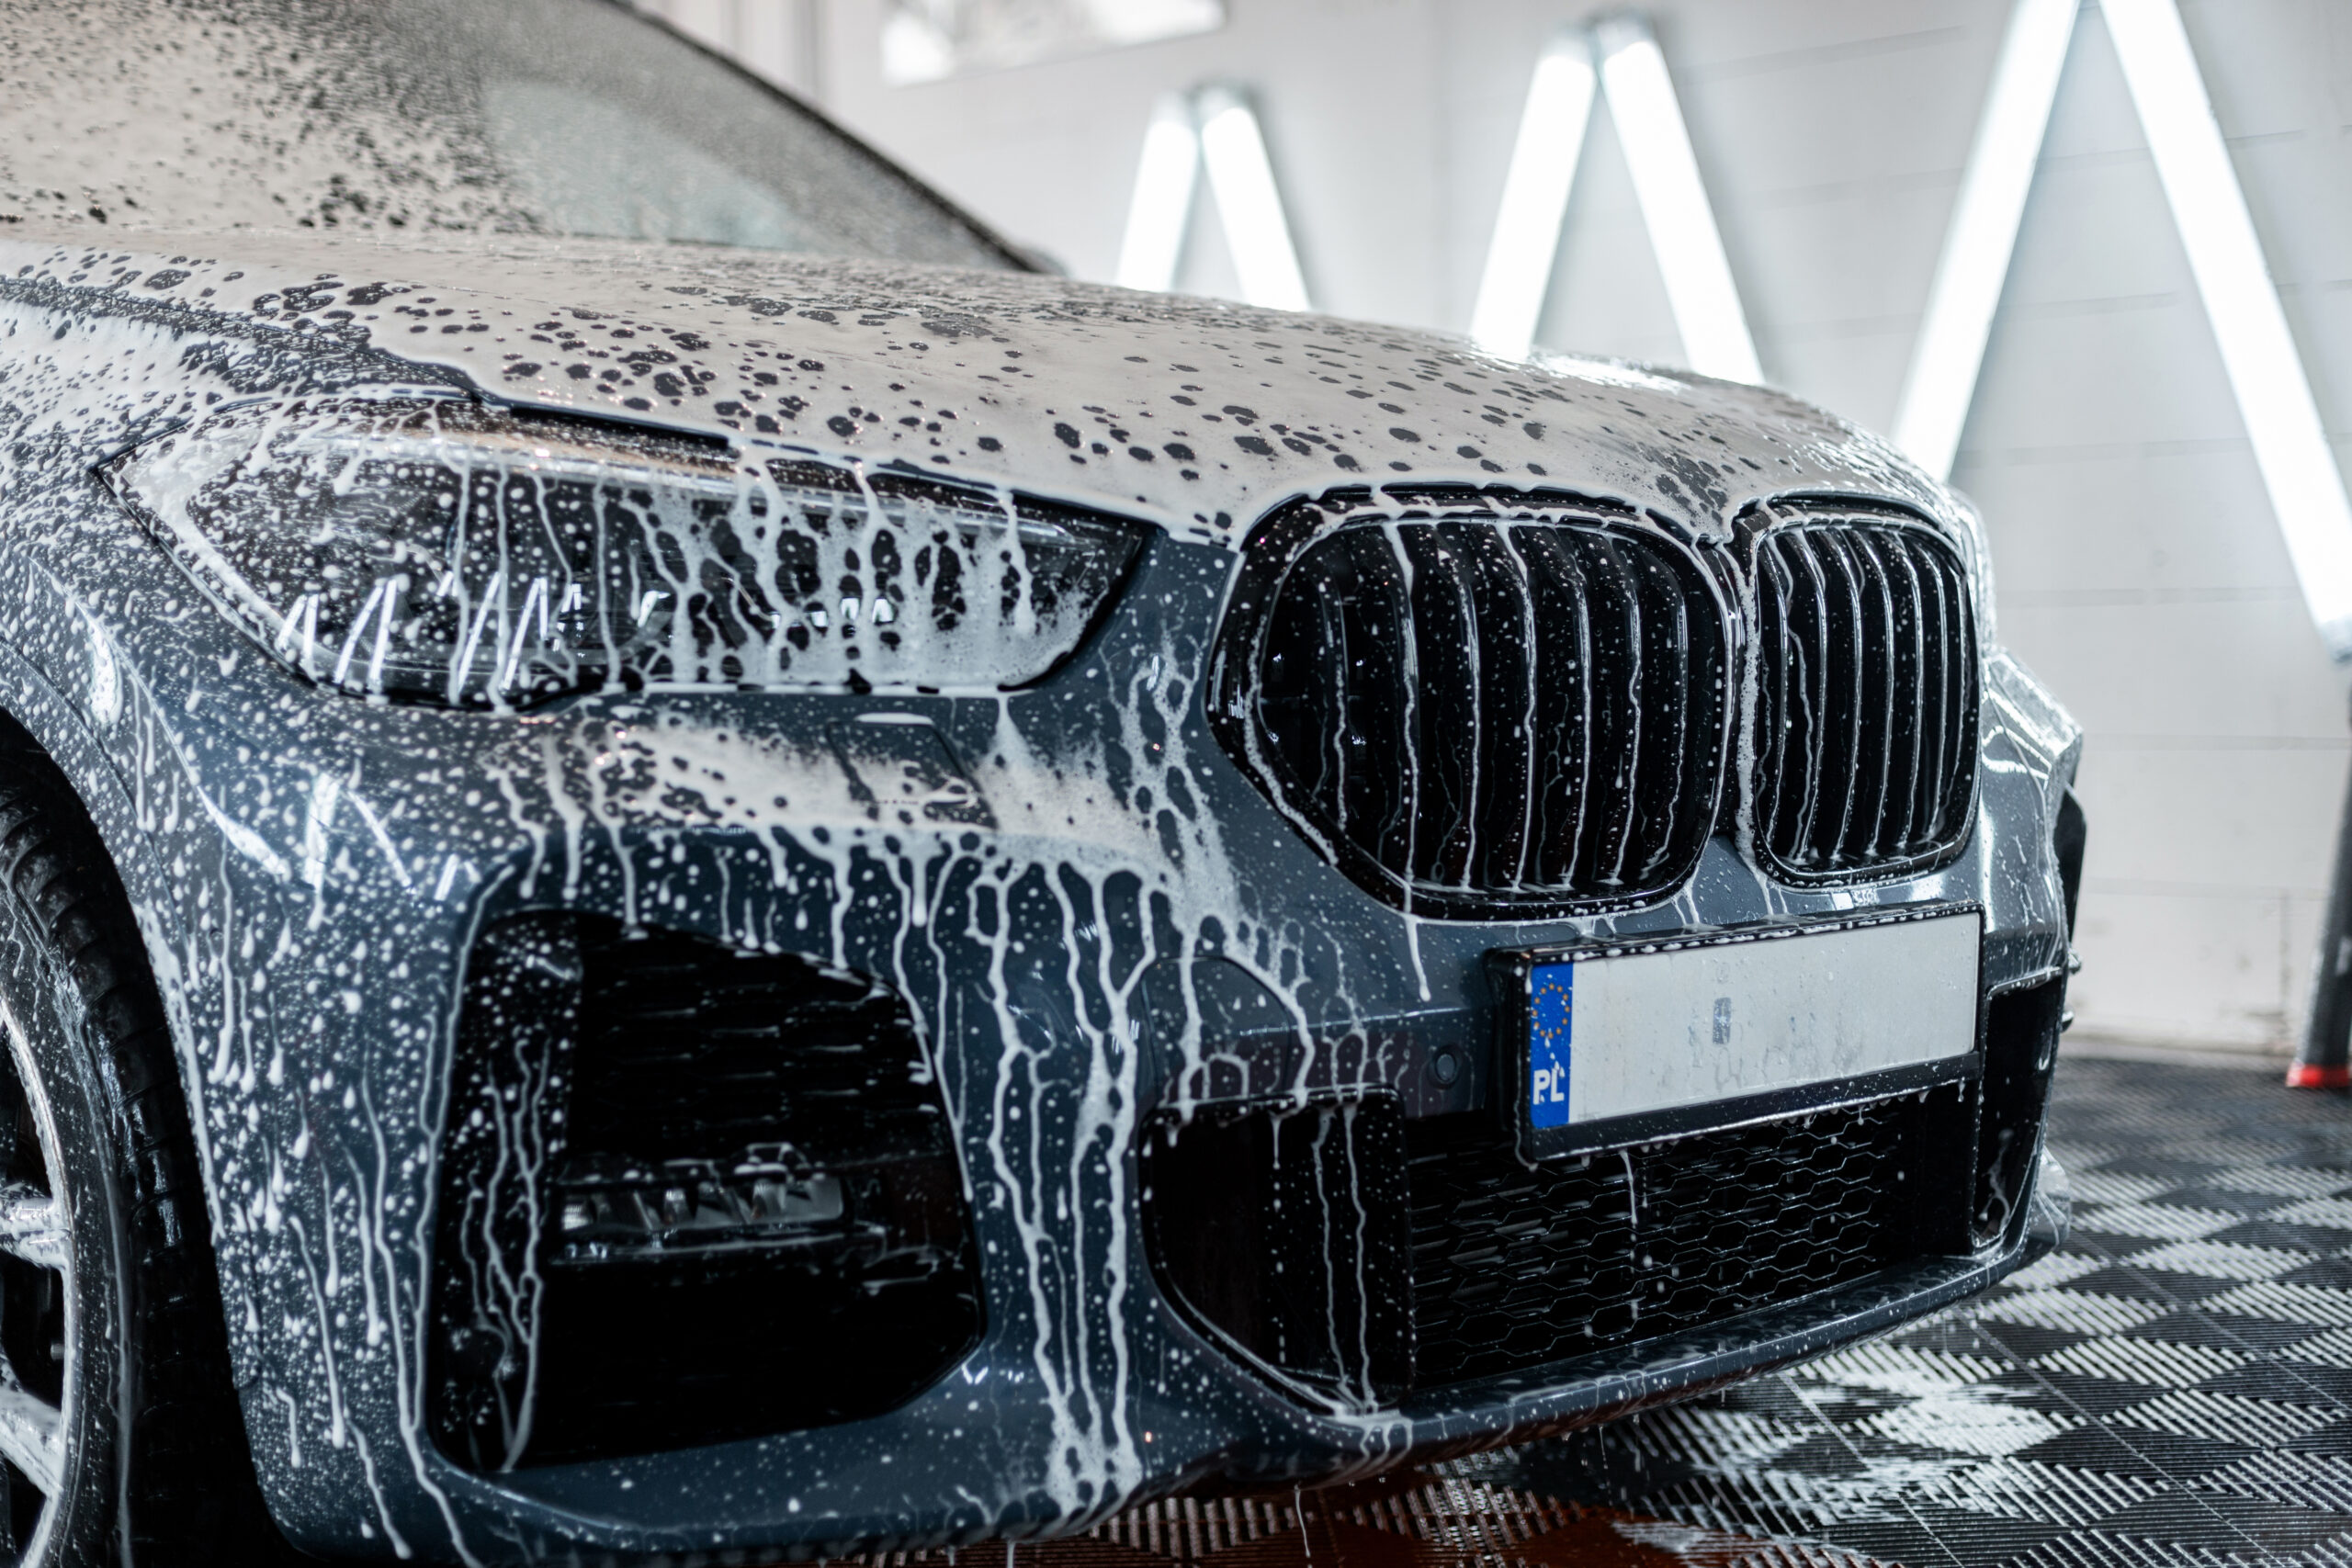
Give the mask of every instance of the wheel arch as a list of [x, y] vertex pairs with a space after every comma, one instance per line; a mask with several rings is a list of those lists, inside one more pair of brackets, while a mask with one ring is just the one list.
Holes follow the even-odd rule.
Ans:
[[[148, 998], [107, 1009], [111, 1056], [94, 1065], [104, 1117], [115, 1129], [100, 1135], [135, 1201], [119, 1233], [134, 1241], [120, 1277], [137, 1325], [124, 1365], [138, 1369], [119, 1408], [121, 1501], [110, 1514], [107, 1554], [195, 1551], [191, 1561], [272, 1563], [288, 1559], [270, 1490], [260, 1480], [235, 1379], [229, 1304], [250, 1296], [219, 1242], [225, 1226], [208, 1134], [202, 1076], [186, 991], [169, 982], [186, 920], [152, 817], [88, 712], [10, 641], [0, 637], [0, 746], [26, 794], [28, 854], [63, 856], [55, 882], [17, 885], [13, 895], [35, 919], [73, 920], [72, 909], [92, 910], [89, 944], [74, 948], [73, 968], [150, 987]], [[69, 883], [83, 889], [51, 907], [51, 891]], [[123, 900], [113, 913], [91, 901]], [[6, 855], [19, 852], [13, 827]]]
[[[17, 647], [0, 638], [0, 720], [19, 729], [59, 773], [87, 814], [130, 902], [164, 1006], [186, 1115], [198, 1149], [198, 1171], [210, 1235], [219, 1235], [223, 1219], [205, 1120], [203, 1088], [185, 1000], [163, 982], [162, 971], [185, 931], [160, 851], [141, 823], [136, 795], [77, 705], [56, 687]], [[222, 1267], [220, 1248], [213, 1247], [216, 1270]], [[224, 1302], [233, 1281], [222, 1278]]]

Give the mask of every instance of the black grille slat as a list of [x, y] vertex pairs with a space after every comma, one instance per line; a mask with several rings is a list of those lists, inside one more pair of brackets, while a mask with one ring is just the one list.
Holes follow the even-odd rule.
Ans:
[[1593, 749], [1588, 742], [1593, 729], [1592, 637], [1583, 570], [1575, 555], [1550, 532], [1528, 530], [1513, 540], [1528, 564], [1533, 619], [1542, 631], [1530, 680], [1555, 698], [1538, 707], [1538, 731], [1532, 740], [1538, 789], [1532, 791], [1532, 874], [1522, 874], [1522, 882], [1538, 886], [1575, 886], [1579, 869], [1580, 829], [1577, 807], [1589, 795]]
[[[1775, 777], [1826, 770], [1826, 759], [1814, 754], [1831, 741], [1825, 717], [1829, 711], [1828, 660], [1824, 655], [1821, 608], [1827, 597], [1820, 566], [1809, 551], [1772, 551], [1762, 557], [1762, 571], [1773, 589], [1770, 600], [1759, 604], [1761, 634], [1758, 659], [1774, 659], [1778, 678], [1772, 692], [1764, 692], [1759, 675], [1759, 697], [1773, 719], [1764, 727], [1771, 764], [1763, 776]], [[1776, 810], [1767, 807], [1766, 821], [1776, 843], [1783, 838], [1809, 840], [1821, 803], [1818, 790], [1798, 791]]]
[[[1415, 877], [1450, 886], [1464, 882], [1476, 829], [1476, 739], [1480, 731], [1479, 646], [1483, 632], [1475, 598], [1455, 547], [1436, 529], [1398, 530], [1410, 570], [1408, 630], [1418, 683], [1414, 696], [1409, 773], [1418, 796], [1410, 865]], [[1459, 706], [1418, 700], [1435, 689], [1451, 694]], [[1464, 728], [1449, 735], [1448, 717], [1459, 719]]]
[[[1943, 660], [1939, 752], [1933, 780], [1941, 781], [1974, 765], [1976, 710], [1975, 692], [1976, 660], [1973, 655], [1965, 660]], [[1938, 599], [1941, 614], [1938, 638], [1941, 646], [1973, 646], [1974, 636], [1963, 581], [1938, 573]]]
[[1829, 587], [1824, 602], [1825, 621], [1831, 641], [1825, 654], [1843, 656], [1825, 658], [1832, 730], [1842, 764], [1815, 781], [1815, 788], [1835, 789], [1835, 809], [1826, 840], [1831, 864], [1842, 859], [1849, 842], [1869, 763], [1867, 718], [1880, 694], [1873, 679], [1874, 648], [1860, 570], [1842, 536], [1826, 531], [1811, 539], [1823, 560]]
[[1661, 533], [1597, 517], [1429, 514], [1338, 521], [1320, 512], [1258, 544], [1237, 595], [1213, 714], [1227, 746], [1308, 824], [1355, 878], [1395, 902], [1436, 914], [1590, 908], [1654, 897], [1688, 877], [1713, 827], [1727, 750], [1729, 655], [1724, 611], [1702, 567]]
[[1963, 569], [1947, 543], [1923, 527], [1875, 518], [1841, 518], [1781, 526], [1763, 535], [1756, 548], [1758, 696], [1756, 746], [1758, 850], [1777, 871], [1796, 880], [1827, 880], [1915, 871], [1953, 853], [1965, 839], [1973, 801], [1977, 690], [1974, 637]]
[[1925, 639], [1925, 610], [1917, 565], [1905, 553], [1893, 552], [1886, 556], [1890, 599], [1898, 625], [1891, 642], [1894, 667], [1894, 687], [1900, 700], [1919, 716], [1920, 739], [1898, 756], [1889, 755], [1888, 807], [1882, 811], [1871, 848], [1875, 855], [1900, 809], [1899, 825], [1890, 836], [1894, 842], [1911, 842], [1923, 815], [1923, 805], [1932, 811], [1932, 802], [1921, 801], [1922, 759], [1927, 750], [1926, 739], [1937, 729], [1940, 703], [1930, 705], [1926, 688], [1926, 672], [1929, 658]]
[[[1641, 762], [1632, 748], [1639, 742], [1639, 716], [1632, 710], [1639, 694], [1643, 621], [1638, 581], [1604, 540], [1594, 553], [1593, 564], [1600, 582], [1596, 597], [1605, 629], [1600, 647], [1604, 650], [1613, 642], [1620, 665], [1615, 671], [1597, 671], [1596, 712], [1599, 721], [1595, 750], [1600, 765], [1592, 774], [1600, 787], [1588, 796], [1585, 817], [1594, 829], [1588, 845], [1593, 884], [1601, 888], [1623, 887], [1624, 863], [1634, 827], [1633, 817]], [[1611, 701], [1622, 693], [1628, 701]]]
[[1884, 822], [1894, 770], [1896, 723], [1870, 724], [1868, 715], [1899, 713], [1904, 696], [1897, 659], [1899, 640], [1894, 591], [1888, 559], [1867, 534], [1841, 536], [1853, 559], [1860, 613], [1859, 625], [1868, 696], [1856, 740], [1860, 759], [1854, 798], [1840, 849], [1845, 857], [1864, 864], [1879, 860], [1876, 840]]
[[[1874, 550], [1885, 623], [1883, 637], [1891, 709], [1928, 717], [1920, 706], [1917, 664], [1921, 652], [1915, 644], [1918, 630], [1916, 605], [1907, 579], [1912, 561], [1906, 553], [1882, 549]], [[1884, 841], [1907, 842], [1913, 836], [1910, 821], [1919, 742], [1917, 734], [1905, 744], [1898, 744], [1894, 726], [1890, 725], [1881, 733], [1880, 789], [1861, 852], [1871, 861], [1883, 858]], [[1898, 811], [1904, 820], [1898, 830], [1894, 823]]]
[[1521, 885], [1531, 797], [1529, 786], [1534, 769], [1532, 716], [1539, 696], [1531, 684], [1536, 669], [1535, 636], [1523, 567], [1499, 530], [1474, 526], [1459, 535], [1464, 557], [1472, 572], [1481, 641], [1477, 649], [1480, 721], [1473, 731], [1478, 764], [1472, 856], [1466, 873], [1480, 886], [1514, 886]]

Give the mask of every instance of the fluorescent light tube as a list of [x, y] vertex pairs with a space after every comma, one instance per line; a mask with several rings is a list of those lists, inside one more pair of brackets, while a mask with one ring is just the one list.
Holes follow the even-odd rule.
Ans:
[[1894, 423], [1894, 439], [1922, 467], [1939, 478], [1948, 477], [1968, 416], [2077, 15], [2080, 0], [2018, 0], [2009, 21], [1933, 283]]
[[1700, 373], [1750, 383], [1762, 380], [1760, 367], [1673, 87], [1657, 44], [1645, 21], [1618, 17], [1595, 27], [1601, 80], [1689, 364]]
[[1257, 117], [1245, 98], [1235, 89], [1218, 86], [1201, 89], [1196, 98], [1201, 149], [1244, 299], [1250, 304], [1277, 309], [1307, 310], [1307, 293]]
[[2334, 658], [2352, 661], [2352, 509], [2181, 19], [2173, 0], [2105, 0], [2103, 10], [2265, 483], [2311, 615]]
[[1586, 36], [1572, 31], [1556, 38], [1537, 61], [1513, 149], [1472, 319], [1471, 336], [1484, 350], [1506, 358], [1523, 358], [1530, 351], [1550, 285], [1566, 206], [1580, 159], [1597, 83]]
[[1170, 94], [1159, 100], [1146, 130], [1115, 276], [1118, 286], [1165, 292], [1173, 286], [1194, 197], [1201, 150], [1191, 107], [1182, 95]]

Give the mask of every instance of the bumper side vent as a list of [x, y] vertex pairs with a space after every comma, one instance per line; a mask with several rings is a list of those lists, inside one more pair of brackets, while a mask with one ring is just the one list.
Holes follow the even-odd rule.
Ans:
[[1411, 1332], [1405, 1188], [1405, 1126], [1400, 1101], [1385, 1095], [1340, 1100], [1212, 1105], [1157, 1117], [1146, 1130], [1142, 1161], [1147, 1240], [1160, 1284], [1195, 1327], [1236, 1350], [1270, 1379], [1334, 1409], [1362, 1412], [1393, 1404], [1411, 1382]]
[[1340, 494], [1275, 514], [1252, 537], [1221, 637], [1211, 716], [1222, 744], [1257, 784], [1357, 883], [1392, 904], [1444, 918], [1536, 917], [1636, 904], [1680, 885], [1693, 871], [1714, 822], [1728, 747], [1729, 677], [1726, 618], [1709, 570], [1695, 551], [1647, 519], [1562, 497], [1390, 492], [1377, 507], [1368, 494]]
[[2023, 1201], [2041, 1150], [2048, 1100], [2063, 1025], [2066, 979], [2061, 976], [1991, 998], [1986, 1009], [1985, 1057], [1972, 1224], [1973, 1237], [1979, 1247], [2014, 1241], [2023, 1223]]
[[471, 1469], [491, 1471], [718, 1442], [879, 1415], [944, 1375], [978, 1339], [983, 1308], [965, 1192], [944, 1110], [904, 1004], [886, 987], [786, 955], [746, 953], [678, 932], [625, 936], [614, 921], [542, 911], [493, 923], [474, 948], [465, 988], [435, 1220], [435, 1333], [428, 1349], [429, 1423], [442, 1450]]
[[1837, 517], [1781, 525], [1762, 535], [1757, 546], [1756, 834], [1758, 852], [1778, 876], [1801, 884], [1918, 873], [1956, 853], [1967, 839], [1974, 804], [1978, 694], [1976, 644], [1966, 572], [1950, 545], [1922, 525], [1885, 519]]

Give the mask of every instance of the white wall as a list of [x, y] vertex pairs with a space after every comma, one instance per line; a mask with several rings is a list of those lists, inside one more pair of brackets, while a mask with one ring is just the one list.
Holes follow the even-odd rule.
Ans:
[[[1955, 478], [1983, 503], [1993, 532], [2005, 638], [2066, 698], [2090, 732], [2080, 787], [2092, 822], [2076, 1003], [2079, 1032], [2255, 1051], [2281, 1048], [2299, 1024], [2347, 754], [2345, 687], [2310, 628], [2097, 6], [2083, 14]], [[1047, 249], [1083, 277], [1110, 275], [1145, 119], [1158, 93], [1224, 77], [1255, 89], [1319, 309], [1458, 332], [1465, 323], [1532, 58], [1550, 31], [1585, 9], [1533, 0], [1232, 0], [1223, 33], [907, 89], [880, 84], [876, 0], [648, 0], [692, 27], [790, 32], [802, 57], [771, 45], [771, 73], [817, 89], [840, 119], [1012, 235]], [[2007, 0], [1661, 0], [1653, 7], [1769, 378], [1868, 424], [1888, 424], [2007, 9]], [[2352, 409], [2352, 10], [2343, 0], [2185, 0], [2185, 17], [2342, 460]], [[1541, 337], [1560, 347], [1673, 359], [1679, 347], [1611, 128], [1599, 122], [1588, 149]], [[1234, 286], [1205, 207], [1181, 283], [1207, 293]]]

